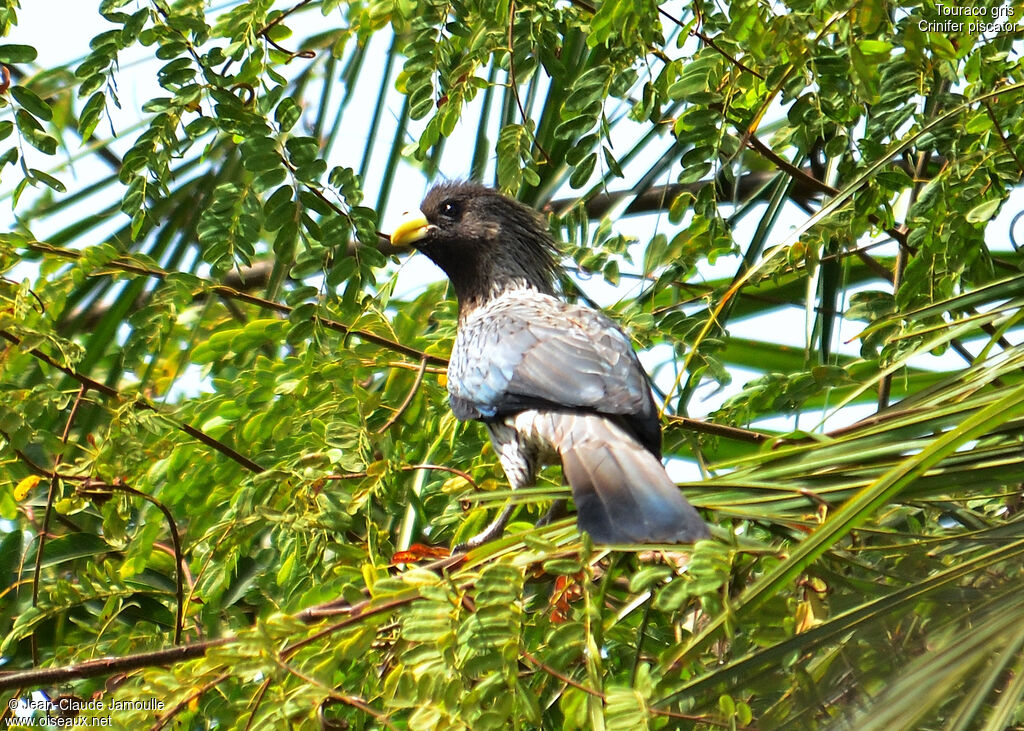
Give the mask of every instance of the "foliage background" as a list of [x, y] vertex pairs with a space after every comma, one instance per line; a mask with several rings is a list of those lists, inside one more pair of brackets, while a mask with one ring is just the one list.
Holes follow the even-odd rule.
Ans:
[[[1021, 252], [990, 226], [1024, 171], [1018, 31], [921, 30], [948, 18], [932, 3], [859, 2], [551, 2], [102, 0], [106, 27], [74, 65], [40, 68], [31, 45], [0, 44], [7, 72], [0, 113], [0, 177], [17, 219], [0, 238], [0, 631], [4, 698], [41, 691], [103, 701], [159, 699], [162, 707], [113, 711], [115, 727], [548, 727], [575, 728], [710, 727], [1001, 728], [1023, 724], [1022, 455]], [[715, 525], [715, 539], [692, 547], [591, 547], [568, 520], [533, 529], [546, 500], [564, 493], [557, 470], [527, 495], [508, 536], [458, 559], [433, 551], [473, 534], [509, 495], [480, 426], [456, 424], [447, 408], [442, 371], [455, 326], [444, 284], [407, 287], [378, 224], [383, 213], [411, 207], [409, 178], [479, 177], [544, 210], [566, 250], [568, 295], [597, 291], [647, 354], [665, 405], [665, 453], [698, 464], [704, 478], [682, 485]], [[155, 56], [157, 93], [122, 121], [122, 60]], [[727, 386], [736, 373], [749, 382], [705, 416], [697, 390]], [[18, 2], [0, 3], [3, 33], [17, 29]], [[369, 115], [369, 138], [350, 134]]]

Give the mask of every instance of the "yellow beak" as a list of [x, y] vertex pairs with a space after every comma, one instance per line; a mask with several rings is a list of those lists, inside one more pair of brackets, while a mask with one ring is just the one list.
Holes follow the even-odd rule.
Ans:
[[391, 234], [391, 245], [402, 248], [409, 248], [416, 242], [425, 237], [430, 225], [422, 211], [416, 210], [404, 214], [401, 220]]

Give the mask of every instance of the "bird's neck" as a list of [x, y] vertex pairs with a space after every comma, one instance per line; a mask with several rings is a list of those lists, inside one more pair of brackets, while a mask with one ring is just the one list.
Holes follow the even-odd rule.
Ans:
[[532, 281], [524, 277], [504, 277], [506, 278], [484, 280], [478, 279], [461, 287], [457, 280], [452, 280], [459, 306], [459, 320], [463, 320], [478, 309], [504, 297], [515, 296], [520, 294], [537, 293], [556, 296], [555, 288], [548, 282]]
[[519, 291], [534, 291], [555, 296], [554, 282], [557, 267], [553, 264], [542, 265], [526, 256], [481, 256], [472, 248], [457, 250], [427, 251], [433, 260], [447, 275], [454, 289], [459, 305], [460, 318], [502, 296]]

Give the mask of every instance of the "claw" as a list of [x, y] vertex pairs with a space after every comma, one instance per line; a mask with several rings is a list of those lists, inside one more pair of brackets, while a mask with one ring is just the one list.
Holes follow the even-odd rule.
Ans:
[[453, 546], [451, 550], [453, 554], [459, 552], [464, 552], [478, 547], [501, 536], [513, 513], [518, 506], [514, 504], [508, 504], [502, 511], [486, 528], [463, 543]]
[[566, 499], [554, 500], [547, 513], [536, 523], [536, 527], [541, 527], [546, 526], [568, 514]]

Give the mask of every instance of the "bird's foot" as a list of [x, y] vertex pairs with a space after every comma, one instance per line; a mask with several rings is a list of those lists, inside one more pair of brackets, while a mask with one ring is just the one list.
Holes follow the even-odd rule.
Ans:
[[517, 506], [512, 504], [506, 506], [498, 516], [486, 528], [463, 543], [453, 546], [450, 552], [455, 553], [464, 552], [478, 547], [501, 536], [513, 513]]
[[546, 526], [568, 514], [567, 505], [567, 500], [561, 499], [553, 502], [546, 514], [536, 523], [536, 527], [541, 527]]

